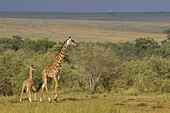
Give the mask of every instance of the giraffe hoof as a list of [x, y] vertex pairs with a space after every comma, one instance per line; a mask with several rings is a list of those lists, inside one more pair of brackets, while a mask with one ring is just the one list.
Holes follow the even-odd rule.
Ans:
[[42, 103], [42, 98], [40, 98], [40, 102]]
[[51, 102], [51, 100], [49, 96], [48, 100], [50, 104]]
[[58, 102], [55, 98], [55, 102], [58, 103]]
[[57, 98], [53, 100], [57, 101], [55, 102], [58, 103]]

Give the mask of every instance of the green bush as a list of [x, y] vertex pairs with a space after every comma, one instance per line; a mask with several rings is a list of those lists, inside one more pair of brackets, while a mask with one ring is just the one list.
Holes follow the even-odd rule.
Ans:
[[74, 48], [71, 52], [69, 56], [71, 56], [70, 59], [77, 70], [78, 71], [77, 78], [76, 76], [79, 86], [82, 87], [89, 87], [91, 93], [92, 93], [100, 89], [100, 86], [109, 91], [110, 91], [114, 82], [114, 81], [121, 73], [119, 66], [121, 65], [120, 61], [119, 61], [114, 52], [114, 51], [109, 48], [93, 43], [80, 43], [80, 47], [78, 48]]
[[[122, 76], [127, 76], [123, 79], [126, 79], [127, 83], [127, 84], [132, 84], [130, 85], [135, 88], [137, 91], [142, 92], [158, 92], [156, 91], [164, 92], [168, 92], [170, 91], [169, 87], [170, 87], [169, 83], [170, 83], [169, 77], [170, 79], [170, 63], [166, 59], [156, 56], [152, 55], [154, 56], [152, 56], [148, 58], [144, 58], [143, 60], [139, 60], [134, 62], [135, 61], [130, 62], [130, 65], [126, 65], [128, 66], [126, 70], [130, 69], [127, 74], [126, 72], [125, 75]], [[129, 83], [129, 79], [130, 79], [130, 83]], [[132, 72], [129, 72], [130, 71]]]

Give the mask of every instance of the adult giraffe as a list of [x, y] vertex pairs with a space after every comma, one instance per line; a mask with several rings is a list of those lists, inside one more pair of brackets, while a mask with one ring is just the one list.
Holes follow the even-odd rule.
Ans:
[[43, 80], [42, 89], [41, 91], [40, 102], [42, 102], [43, 91], [45, 87], [46, 90], [49, 102], [51, 102], [49, 94], [47, 87], [47, 77], [53, 78], [53, 80], [54, 80], [56, 84], [55, 89], [55, 100], [57, 103], [57, 94], [59, 85], [58, 82], [59, 81], [62, 70], [61, 65], [61, 61], [63, 60], [67, 46], [70, 45], [74, 45], [78, 46], [78, 45], [73, 39], [72, 40], [70, 36], [69, 39], [65, 40], [65, 41], [62, 46], [59, 52], [53, 59], [51, 63], [45, 66], [41, 72], [41, 73]]

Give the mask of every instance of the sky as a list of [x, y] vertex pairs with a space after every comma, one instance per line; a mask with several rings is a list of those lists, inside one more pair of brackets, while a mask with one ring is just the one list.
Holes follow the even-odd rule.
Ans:
[[170, 12], [170, 0], [0, 0], [0, 11], [19, 11], [38, 12], [163, 12]]

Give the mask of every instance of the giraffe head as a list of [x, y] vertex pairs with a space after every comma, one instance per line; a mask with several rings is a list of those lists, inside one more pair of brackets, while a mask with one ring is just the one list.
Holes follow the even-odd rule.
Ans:
[[32, 70], [35, 70], [34, 66], [32, 65], [28, 67]]
[[67, 43], [66, 41], [67, 45], [73, 45], [78, 46], [78, 45], [70, 36], [68, 40], [67, 38]]

